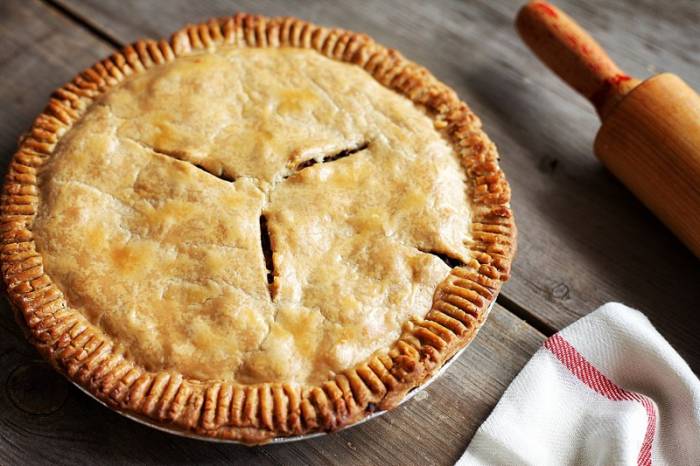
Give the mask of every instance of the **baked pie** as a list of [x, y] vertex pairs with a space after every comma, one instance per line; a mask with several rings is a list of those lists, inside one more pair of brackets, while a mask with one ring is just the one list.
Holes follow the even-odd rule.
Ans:
[[140, 41], [89, 68], [57, 91], [22, 142], [10, 165], [2, 197], [2, 271], [9, 298], [31, 341], [58, 370], [115, 409], [174, 429], [253, 444], [284, 436], [335, 430], [358, 421], [375, 410], [391, 408], [473, 339], [509, 270], [515, 237], [507, 184], [497, 162], [497, 150], [481, 130], [479, 120], [453, 92], [424, 69], [361, 34], [320, 27], [292, 18], [269, 18], [241, 14], [182, 29], [168, 41]]

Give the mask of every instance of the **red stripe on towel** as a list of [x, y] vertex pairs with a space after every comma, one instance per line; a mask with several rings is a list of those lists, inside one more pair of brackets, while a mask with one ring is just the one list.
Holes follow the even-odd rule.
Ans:
[[559, 334], [555, 334], [544, 342], [544, 347], [548, 349], [569, 371], [590, 388], [609, 399], [615, 401], [627, 400], [639, 402], [645, 408], [647, 415], [647, 430], [638, 457], [638, 465], [643, 466], [651, 465], [651, 450], [656, 428], [656, 409], [650, 398], [635, 392], [629, 392], [614, 383], [589, 362], [563, 337]]

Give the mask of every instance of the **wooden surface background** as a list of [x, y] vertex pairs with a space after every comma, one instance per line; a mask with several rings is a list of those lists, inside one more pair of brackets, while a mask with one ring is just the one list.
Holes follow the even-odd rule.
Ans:
[[[55, 373], [23, 339], [4, 302], [0, 318], [0, 464], [234, 463], [285, 464], [453, 464], [510, 382], [545, 337], [610, 300], [622, 301], [643, 311], [696, 371], [700, 371], [700, 263], [592, 157], [592, 142], [599, 123], [589, 105], [551, 75], [524, 47], [511, 26], [521, 1], [503, 0], [456, 1], [386, 0], [374, 2], [181, 0], [143, 2], [134, 0], [7, 0], [0, 2], [0, 153], [3, 172], [15, 148], [17, 139], [44, 105], [50, 92], [85, 67], [136, 38], [166, 36], [184, 24], [243, 11], [274, 15], [294, 15], [317, 23], [365, 32], [432, 70], [436, 76], [452, 86], [483, 120], [487, 131], [500, 149], [502, 165], [513, 187], [513, 203], [519, 230], [519, 251], [511, 278], [478, 338], [442, 378], [402, 407], [356, 428], [301, 443], [251, 448], [181, 439], [138, 425], [98, 405]], [[563, 0], [555, 2], [592, 32], [625, 70], [641, 77], [667, 70], [676, 72], [695, 88], [700, 90], [700, 1], [694, 0], [663, 2], [649, 0], [587, 1]]]

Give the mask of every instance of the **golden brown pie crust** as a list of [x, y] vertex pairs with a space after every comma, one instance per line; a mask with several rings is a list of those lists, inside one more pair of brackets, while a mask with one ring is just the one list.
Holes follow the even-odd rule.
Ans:
[[[380, 46], [366, 36], [341, 30], [323, 28], [292, 18], [272, 18], [239, 14], [182, 29], [168, 41], [139, 41], [79, 74], [74, 80], [57, 90], [22, 142], [11, 163], [3, 190], [0, 218], [2, 225], [2, 272], [10, 301], [30, 340], [54, 366], [110, 406], [172, 428], [254, 444], [263, 443], [275, 437], [334, 430], [353, 423], [377, 409], [389, 409], [471, 341], [485, 319], [487, 310], [508, 275], [515, 248], [515, 227], [509, 206], [510, 190], [497, 163], [497, 150], [480, 128], [479, 120], [450, 88], [436, 80], [427, 70], [403, 58], [398, 52]], [[390, 349], [316, 386], [279, 383], [244, 385], [231, 382], [206, 382], [187, 378], [175, 372], [150, 372], [115, 350], [116, 343], [79, 312], [67, 306], [65, 298], [43, 269], [42, 257], [37, 251], [31, 229], [39, 206], [37, 173], [53, 153], [57, 143], [97, 97], [129, 76], [197, 51], [214, 50], [221, 45], [242, 47], [296, 47], [314, 50], [327, 57], [362, 67], [380, 83], [406, 97], [425, 110], [459, 156], [467, 175], [472, 227], [471, 258], [464, 266], [455, 267], [437, 288], [431, 309], [421, 321], [414, 323]]]

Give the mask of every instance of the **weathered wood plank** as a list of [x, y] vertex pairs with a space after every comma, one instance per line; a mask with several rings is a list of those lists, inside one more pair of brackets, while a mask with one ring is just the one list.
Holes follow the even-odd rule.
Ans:
[[0, 464], [113, 464], [158, 462], [268, 464], [346, 464], [351, 461], [357, 464], [452, 464], [462, 452], [476, 429], [489, 413], [511, 380], [545, 337], [499, 306], [495, 306], [487, 324], [475, 341], [441, 378], [414, 399], [391, 413], [339, 433], [299, 443], [252, 448], [216, 444], [178, 438], [135, 423], [99, 405], [73, 386], [39, 358], [4, 311], [0, 320], [0, 380], [5, 385], [0, 392]]
[[[596, 122], [586, 105], [548, 73], [524, 49], [510, 28], [517, 2], [477, 2], [424, 5], [419, 2], [350, 3], [346, 6], [301, 2], [238, 2], [221, 2], [169, 2], [142, 4], [118, 2], [66, 3], [121, 41], [166, 34], [187, 22], [240, 10], [274, 14], [292, 14], [322, 23], [364, 31], [427, 66], [456, 89], [484, 119], [487, 129], [502, 149], [503, 163], [513, 184], [515, 208], [521, 232], [520, 255], [506, 293], [514, 302], [559, 327], [606, 299], [620, 299], [643, 308], [697, 370], [698, 350], [693, 339], [699, 328], [692, 312], [698, 297], [698, 265], [664, 229], [592, 159], [590, 149]], [[137, 425], [97, 405], [45, 367], [19, 335], [5, 308], [0, 317], [0, 380], [8, 381], [0, 396], [0, 463], [192, 462], [291, 463], [449, 463], [456, 458], [511, 379], [543, 337], [498, 306], [483, 331], [461, 359], [425, 395], [389, 415], [337, 435], [298, 444], [250, 449], [182, 440]], [[8, 44], [0, 53], [0, 69], [7, 84], [0, 92], [0, 114], [6, 123], [0, 131], [0, 147], [9, 155], [19, 134], [42, 107], [50, 90], [109, 51], [107, 47], [35, 2], [0, 2], [0, 36]], [[649, 1], [609, 6], [601, 1], [588, 6], [558, 2], [594, 32], [628, 70], [642, 75], [650, 63], [679, 72], [697, 88], [698, 49], [691, 33], [698, 25], [697, 2], [678, 2], [660, 11]]]
[[110, 53], [111, 49], [80, 29], [72, 25], [54, 11], [34, 1], [11, 0], [0, 3], [0, 35], [2, 42], [0, 49], [0, 68], [2, 72], [2, 85], [0, 89], [2, 124], [0, 128], [0, 162], [3, 173], [11, 155], [16, 149], [18, 137], [28, 129], [32, 121], [47, 103], [50, 92], [70, 79], [83, 68], [89, 66], [97, 59]]
[[[605, 302], [615, 299], [642, 309], [697, 371], [700, 367], [700, 349], [695, 337], [700, 331], [696, 302], [700, 301], [700, 264], [642, 205], [595, 160], [591, 145], [599, 124], [590, 106], [543, 67], [520, 41], [511, 25], [521, 1], [457, 1], [309, 2], [300, 0], [284, 2], [241, 0], [142, 2], [134, 0], [59, 0], [120, 41], [128, 42], [144, 36], [164, 36], [186, 23], [229, 14], [238, 10], [273, 15], [295, 15], [323, 24], [363, 31], [424, 65], [457, 90], [484, 120], [486, 130], [500, 147], [503, 166], [513, 188], [513, 202], [520, 233], [519, 252], [511, 281], [505, 286], [504, 295], [517, 306], [551, 326], [561, 328]], [[597, 37], [624, 69], [643, 78], [657, 71], [673, 70], [699, 90], [700, 40], [700, 3], [694, 0], [676, 1], [662, 7], [652, 0], [621, 2], [563, 0], [555, 2], [584, 25]]]

